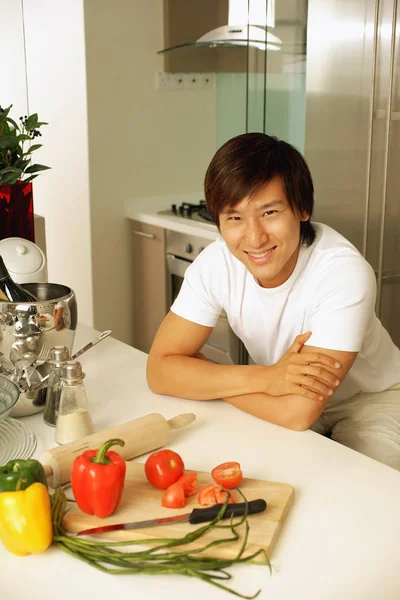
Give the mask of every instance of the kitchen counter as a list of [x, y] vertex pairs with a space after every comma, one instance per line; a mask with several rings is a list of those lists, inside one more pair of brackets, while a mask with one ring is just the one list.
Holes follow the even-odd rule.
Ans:
[[179, 194], [128, 200], [125, 204], [125, 214], [127, 218], [166, 229], [200, 237], [213, 241], [215, 240], [218, 234], [217, 226], [212, 223], [201, 222], [168, 215], [159, 214], [159, 212], [170, 208], [171, 204], [179, 204], [183, 202], [192, 202], [198, 204], [199, 200], [205, 198], [202, 192], [197, 193]]
[[[398, 600], [400, 596], [400, 520], [399, 515], [400, 473], [313, 432], [294, 432], [268, 423], [241, 412], [223, 401], [194, 401], [153, 395], [146, 386], [145, 371], [147, 355], [110, 337], [80, 357], [86, 376], [85, 385], [97, 431], [157, 411], [167, 418], [186, 412], [196, 412], [197, 420], [185, 429], [172, 433], [169, 447], [183, 455], [187, 468], [208, 471], [220, 462], [234, 460], [240, 462], [245, 476], [289, 483], [295, 487], [295, 499], [272, 557], [273, 571], [271, 576], [266, 566], [237, 566], [229, 570], [233, 576], [232, 588], [251, 595], [261, 588], [260, 599], [291, 600]], [[98, 600], [127, 598], [175, 600], [179, 598], [227, 600], [234, 597], [201, 581], [178, 576], [111, 576], [98, 571], [53, 547], [41, 554], [22, 557], [11, 555], [0, 543], [0, 600], [12, 600], [23, 597], [44, 600], [80, 600], [90, 596]], [[22, 419], [37, 434], [38, 444], [35, 457], [39, 457], [43, 451], [54, 446], [54, 429], [45, 425], [40, 414]], [[95, 337], [96, 332], [80, 324], [73, 348], [78, 349]], [[144, 463], [146, 455], [134, 460]]]

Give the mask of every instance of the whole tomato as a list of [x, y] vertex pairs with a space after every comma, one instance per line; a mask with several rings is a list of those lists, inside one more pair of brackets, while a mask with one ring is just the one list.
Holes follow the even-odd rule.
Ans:
[[182, 459], [179, 454], [169, 449], [165, 449], [151, 454], [145, 462], [145, 474], [150, 484], [159, 489], [166, 489], [178, 480], [184, 474], [184, 464]]

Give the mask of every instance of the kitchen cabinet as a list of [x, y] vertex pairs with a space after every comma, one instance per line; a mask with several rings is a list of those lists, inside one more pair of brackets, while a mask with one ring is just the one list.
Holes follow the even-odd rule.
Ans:
[[140, 350], [148, 353], [158, 328], [167, 312], [166, 289], [165, 248], [165, 234], [163, 228], [132, 220], [133, 256], [133, 281], [134, 287], [133, 291], [134, 303], [134, 346]]

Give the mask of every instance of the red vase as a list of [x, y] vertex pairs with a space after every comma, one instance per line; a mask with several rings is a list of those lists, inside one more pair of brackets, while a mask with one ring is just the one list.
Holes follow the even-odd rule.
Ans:
[[34, 219], [33, 204], [32, 183], [17, 182], [11, 185], [0, 185], [0, 240], [11, 237], [20, 237], [35, 242], [34, 229]]

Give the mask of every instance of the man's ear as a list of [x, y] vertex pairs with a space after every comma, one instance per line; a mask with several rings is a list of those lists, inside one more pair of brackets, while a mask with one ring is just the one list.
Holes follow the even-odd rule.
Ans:
[[307, 221], [310, 217], [309, 213], [307, 211], [303, 211], [301, 214], [301, 216], [300, 220], [303, 222]]

